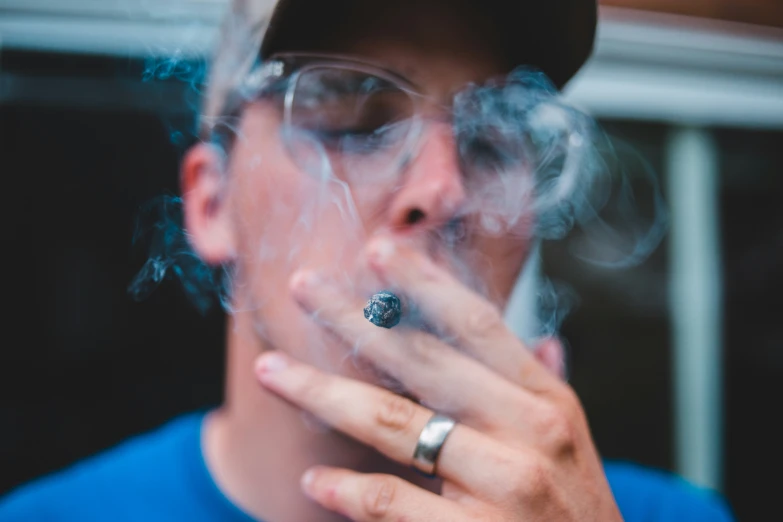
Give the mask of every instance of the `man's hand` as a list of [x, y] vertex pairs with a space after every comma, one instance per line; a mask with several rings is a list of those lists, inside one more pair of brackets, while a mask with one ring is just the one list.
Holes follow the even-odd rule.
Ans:
[[325, 373], [276, 352], [263, 355], [258, 362], [258, 379], [268, 388], [342, 432], [404, 464], [410, 464], [419, 435], [436, 410], [460, 421], [444, 444], [437, 463], [437, 475], [443, 479], [442, 495], [433, 494], [395, 476], [363, 474], [344, 469], [316, 468], [303, 477], [304, 492], [326, 508], [358, 521], [462, 522], [473, 521], [581, 521], [610, 522], [622, 520], [596, 452], [582, 408], [572, 389], [540, 363], [505, 325], [500, 311], [417, 251], [387, 243], [370, 245], [369, 260], [381, 279], [414, 300], [428, 320], [450, 335], [448, 344], [427, 333], [402, 328], [387, 330], [375, 327], [362, 317], [362, 305], [336, 288], [306, 275], [297, 278], [291, 289], [304, 309], [318, 312], [319, 321], [349, 345], [360, 347], [360, 355], [398, 380], [420, 404], [376, 386]]

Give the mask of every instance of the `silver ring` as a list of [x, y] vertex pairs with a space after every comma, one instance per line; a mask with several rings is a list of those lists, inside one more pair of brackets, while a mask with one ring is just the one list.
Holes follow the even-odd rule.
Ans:
[[427, 476], [434, 477], [436, 473], [436, 467], [438, 458], [446, 439], [456, 425], [456, 421], [446, 416], [438, 414], [434, 414], [423, 429], [418, 439], [413, 458], [413, 467]]

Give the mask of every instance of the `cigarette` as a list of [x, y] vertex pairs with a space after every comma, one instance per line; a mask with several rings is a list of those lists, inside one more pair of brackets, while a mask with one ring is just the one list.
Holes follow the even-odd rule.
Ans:
[[402, 318], [402, 302], [394, 293], [387, 291], [382, 291], [372, 296], [364, 309], [364, 317], [376, 326], [389, 329], [399, 324]]

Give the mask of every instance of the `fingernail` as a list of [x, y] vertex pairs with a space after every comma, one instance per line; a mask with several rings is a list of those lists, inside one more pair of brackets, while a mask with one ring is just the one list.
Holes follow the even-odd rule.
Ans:
[[295, 295], [302, 296], [310, 289], [320, 284], [321, 280], [320, 276], [315, 272], [308, 270], [300, 270], [291, 277], [290, 284], [290, 288]]
[[396, 252], [396, 247], [393, 241], [384, 237], [383, 239], [378, 239], [374, 241], [370, 249], [369, 256], [371, 261], [379, 265], [386, 265]]
[[271, 354], [266, 354], [259, 358], [256, 365], [256, 371], [260, 378], [261, 377], [279, 372], [287, 368], [289, 364], [285, 357], [278, 353], [269, 353]]
[[308, 496], [312, 496], [314, 492], [313, 485], [315, 481], [316, 475], [317, 472], [313, 469], [310, 469], [302, 476], [301, 481], [301, 486], [303, 490]]

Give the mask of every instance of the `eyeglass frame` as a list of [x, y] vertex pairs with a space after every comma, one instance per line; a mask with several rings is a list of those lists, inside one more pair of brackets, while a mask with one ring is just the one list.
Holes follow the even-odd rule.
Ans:
[[[389, 82], [409, 96], [413, 104], [413, 114], [410, 127], [396, 164], [393, 168], [398, 171], [415, 158], [425, 122], [422, 107], [425, 103], [433, 106], [445, 113], [449, 112], [448, 105], [441, 103], [430, 95], [424, 94], [417, 84], [396, 71], [375, 63], [346, 55], [330, 53], [284, 52], [275, 54], [264, 61], [257, 61], [233, 93], [223, 112], [230, 117], [240, 118], [245, 106], [267, 95], [274, 94], [283, 95], [283, 129], [293, 129], [293, 107], [295, 94], [298, 82], [302, 75], [310, 70], [322, 67], [329, 67], [368, 74]], [[237, 129], [222, 119], [210, 132], [212, 139], [218, 141], [225, 151], [230, 150]], [[286, 146], [290, 154], [294, 154], [291, 144], [287, 141]], [[489, 81], [497, 85], [506, 82], [495, 79]], [[221, 135], [227, 140], [220, 143]]]
[[[403, 144], [398, 167], [407, 163], [413, 158], [424, 127], [423, 105], [428, 104], [444, 110], [446, 106], [424, 93], [417, 84], [396, 71], [375, 63], [350, 56], [334, 53], [315, 53], [285, 52], [275, 54], [266, 60], [257, 62], [240, 83], [222, 112], [227, 115], [224, 119], [238, 118], [246, 105], [262, 97], [272, 94], [282, 95], [283, 103], [283, 129], [293, 129], [293, 108], [296, 89], [301, 76], [308, 71], [322, 67], [345, 70], [367, 74], [391, 83], [410, 98], [413, 104], [413, 114], [410, 128]], [[211, 131], [213, 139], [222, 135], [230, 143], [222, 142], [228, 150], [235, 135], [235, 128], [222, 120]]]

